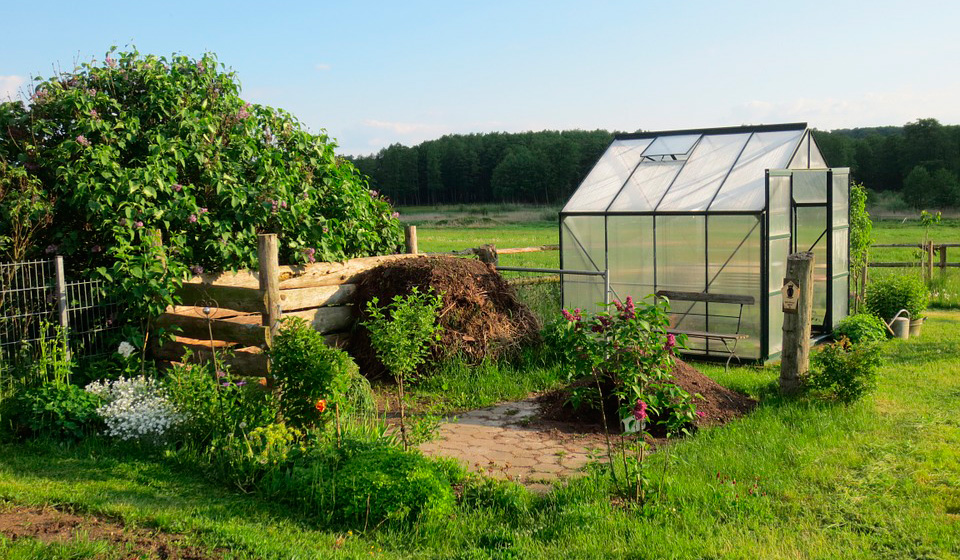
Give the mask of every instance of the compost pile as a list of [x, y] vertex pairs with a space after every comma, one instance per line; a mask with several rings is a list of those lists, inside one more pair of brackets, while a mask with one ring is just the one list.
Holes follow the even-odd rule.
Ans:
[[[695, 399], [696, 410], [704, 415], [697, 422], [697, 427], [723, 424], [745, 415], [758, 404], [754, 399], [725, 387], [705, 375], [689, 364], [677, 358], [672, 372], [674, 383], [692, 395], [699, 394], [702, 398]], [[586, 429], [602, 430], [602, 419], [598, 410], [585, 408], [575, 409], [569, 402], [570, 388], [564, 388], [542, 395], [539, 399], [543, 419], [549, 422], [570, 423], [581, 425]], [[608, 423], [615, 432], [620, 422], [615, 418], [616, 402], [612, 401], [604, 401], [608, 412]], [[655, 427], [649, 431], [656, 436], [660, 435]], [[606, 392], [611, 388], [604, 388]]]
[[[448, 257], [402, 259], [386, 263], [365, 273], [359, 282], [357, 303], [360, 320], [366, 319], [366, 303], [376, 296], [382, 306], [398, 295], [407, 295], [415, 286], [422, 293], [431, 288], [443, 296], [439, 322], [443, 328], [441, 340], [432, 347], [432, 363], [458, 353], [471, 362], [478, 362], [485, 358], [495, 358], [519, 347], [523, 344], [538, 339], [540, 326], [539, 322], [526, 305], [518, 300], [514, 290], [491, 266], [472, 259]], [[367, 377], [377, 377], [384, 374], [384, 369], [370, 343], [368, 331], [359, 325], [348, 348]]]

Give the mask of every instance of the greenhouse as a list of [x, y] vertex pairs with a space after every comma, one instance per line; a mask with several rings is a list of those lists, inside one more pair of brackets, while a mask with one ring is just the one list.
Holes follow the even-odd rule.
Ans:
[[789, 253], [809, 250], [815, 254], [813, 333], [828, 333], [848, 312], [849, 169], [828, 167], [805, 123], [643, 133], [618, 135], [560, 212], [561, 270], [607, 272], [607, 277], [566, 273], [562, 275], [563, 306], [596, 311], [612, 300], [666, 297], [671, 301], [671, 331], [688, 334], [687, 352], [723, 359], [765, 360], [777, 357], [781, 351], [783, 315], [781, 293]]

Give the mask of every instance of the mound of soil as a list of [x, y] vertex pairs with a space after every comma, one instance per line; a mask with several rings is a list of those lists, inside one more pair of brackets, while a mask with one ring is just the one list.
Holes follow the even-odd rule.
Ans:
[[[754, 399], [724, 387], [680, 359], [676, 359], [673, 372], [674, 382], [692, 395], [697, 393], [704, 398], [695, 399], [696, 409], [704, 415], [697, 422], [697, 427], [723, 424], [740, 417], [752, 410], [758, 404]], [[583, 425], [585, 430], [602, 430], [602, 418], [599, 410], [584, 408], [576, 409], [568, 402], [572, 388], [563, 388], [542, 395], [539, 399], [543, 419], [551, 422], [574, 423]], [[608, 419], [608, 425], [613, 432], [619, 430], [619, 421], [616, 417], [617, 404], [611, 399], [605, 403]], [[655, 437], [660, 435], [654, 427], [652, 432]], [[588, 381], [582, 381], [582, 385], [593, 384]]]
[[[431, 288], [442, 295], [442, 306], [439, 320], [443, 330], [441, 341], [433, 346], [432, 360], [436, 361], [458, 353], [477, 363], [485, 357], [494, 358], [538, 337], [540, 326], [538, 320], [523, 303], [518, 300], [513, 289], [491, 266], [472, 259], [449, 257], [432, 257], [424, 259], [404, 259], [388, 262], [365, 273], [359, 282], [357, 302], [361, 320], [366, 318], [366, 303], [376, 296], [381, 304], [389, 302], [397, 295], [407, 295], [415, 286], [421, 293]], [[360, 325], [351, 340], [349, 351], [367, 377], [383, 376], [384, 369], [370, 344], [368, 331]]]

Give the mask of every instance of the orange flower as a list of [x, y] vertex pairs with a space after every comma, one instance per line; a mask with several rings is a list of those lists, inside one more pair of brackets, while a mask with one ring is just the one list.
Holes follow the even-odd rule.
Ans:
[[327, 401], [325, 399], [321, 399], [316, 402], [316, 403], [315, 407], [319, 413], [323, 413], [325, 410], [327, 405]]

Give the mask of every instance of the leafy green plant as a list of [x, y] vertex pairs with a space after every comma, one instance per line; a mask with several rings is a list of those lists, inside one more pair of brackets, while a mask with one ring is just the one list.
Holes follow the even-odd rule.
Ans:
[[843, 339], [827, 345], [811, 359], [811, 369], [806, 379], [807, 386], [813, 390], [834, 397], [840, 402], [849, 403], [858, 399], [876, 385], [876, 375], [881, 363], [879, 347], [874, 343], [851, 344], [848, 338]]
[[415, 286], [407, 296], [396, 295], [390, 303], [381, 308], [378, 299], [374, 298], [367, 303], [368, 318], [362, 323], [370, 333], [371, 343], [381, 361], [397, 382], [399, 394], [401, 437], [405, 447], [408, 443], [406, 431], [404, 381], [409, 380], [416, 374], [417, 369], [426, 359], [432, 342], [440, 340], [441, 328], [437, 323], [437, 315], [442, 302], [442, 295], [431, 292], [421, 294]]
[[872, 233], [873, 225], [866, 207], [868, 196], [868, 191], [862, 183], [852, 182], [850, 186], [849, 211], [850, 230], [849, 235], [849, 269], [856, 296], [853, 302], [853, 308], [859, 311], [863, 303], [865, 286], [866, 272], [869, 256], [869, 249], [872, 243]]
[[845, 337], [853, 344], [864, 342], [868, 343], [885, 341], [888, 333], [885, 325], [881, 319], [875, 315], [863, 313], [846, 317], [840, 321], [834, 331], [834, 338], [839, 340]]
[[97, 411], [102, 402], [99, 396], [87, 392], [82, 388], [68, 383], [48, 382], [35, 387], [25, 389], [16, 396], [14, 403], [13, 423], [31, 435], [49, 437], [60, 440], [78, 440], [96, 433], [104, 425]]
[[302, 319], [295, 317], [284, 319], [268, 353], [271, 363], [271, 373], [275, 379], [278, 391], [280, 412], [291, 426], [304, 427], [317, 423], [331, 415], [325, 411], [329, 408], [339, 415], [339, 409], [347, 400], [345, 396], [351, 384], [351, 377], [357, 374], [358, 368], [350, 356], [343, 350], [329, 346], [324, 341], [323, 336]]
[[866, 299], [866, 310], [887, 321], [902, 309], [907, 309], [912, 319], [921, 318], [929, 303], [929, 289], [920, 277], [914, 274], [906, 274], [902, 275], [890, 275], [873, 281], [868, 287]]
[[304, 432], [280, 423], [272, 423], [223, 438], [212, 452], [216, 455], [215, 460], [220, 463], [221, 474], [243, 489], [253, 489], [270, 472], [275, 472], [287, 469], [298, 456], [305, 452]]

